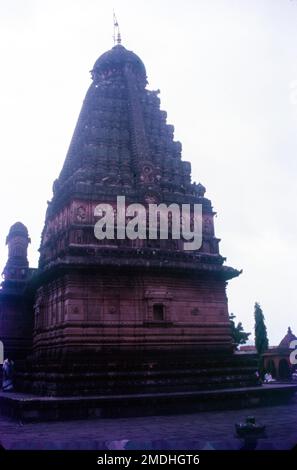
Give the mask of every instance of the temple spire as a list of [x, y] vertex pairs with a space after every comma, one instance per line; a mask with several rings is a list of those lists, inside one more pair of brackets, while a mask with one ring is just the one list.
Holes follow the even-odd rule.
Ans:
[[114, 41], [114, 45], [118, 45], [121, 44], [121, 36], [120, 31], [119, 24], [116, 17], [115, 12], [113, 12], [114, 31], [113, 39]]

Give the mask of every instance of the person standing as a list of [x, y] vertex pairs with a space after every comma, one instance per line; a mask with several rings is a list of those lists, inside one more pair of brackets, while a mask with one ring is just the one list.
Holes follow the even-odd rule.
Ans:
[[4, 360], [2, 368], [3, 368], [2, 391], [3, 389], [4, 393], [6, 391], [13, 391], [14, 387], [13, 386], [13, 382], [14, 362], [8, 358]]

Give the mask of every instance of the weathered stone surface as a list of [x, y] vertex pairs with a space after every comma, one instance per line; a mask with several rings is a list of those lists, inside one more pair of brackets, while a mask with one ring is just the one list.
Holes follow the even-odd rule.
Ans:
[[[190, 371], [212, 369], [209, 374], [218, 375], [215, 380], [208, 378], [206, 373], [201, 373], [202, 380], [194, 380], [194, 387], [203, 388], [217, 384], [238, 384], [238, 370], [232, 375], [232, 349], [226, 292], [227, 281], [239, 275], [239, 271], [224, 265], [225, 259], [219, 254], [219, 243], [214, 230], [214, 213], [210, 200], [206, 198], [204, 185], [191, 182], [191, 164], [181, 160], [181, 144], [173, 139], [174, 128], [166, 122], [166, 113], [160, 110], [159, 91], [148, 91], [145, 67], [137, 56], [119, 44], [98, 59], [92, 71], [92, 82], [86, 96], [62, 171], [53, 186], [53, 197], [48, 206], [41, 242], [39, 268], [28, 284], [34, 295], [34, 335], [32, 355], [23, 372], [26, 377], [19, 385], [49, 393], [58, 394], [68, 393], [67, 384], [72, 383], [72, 392], [81, 392], [82, 373], [91, 373], [85, 390], [94, 392], [100, 388], [100, 370], [92, 369], [94, 364], [100, 365], [103, 357], [107, 362], [103, 383], [109, 383], [106, 375], [125, 370], [126, 380], [116, 378], [111, 389], [119, 390], [125, 383], [128, 388], [133, 388], [133, 371], [140, 370], [141, 387], [149, 384], [142, 379], [151, 361], [160, 373], [159, 384], [154, 378], [156, 387], [164, 387], [184, 382], [183, 389], [190, 387], [188, 379], [178, 379], [178, 374], [168, 379], [164, 353], [170, 351], [171, 357], [168, 363], [181, 370], [187, 363], [184, 355], [188, 350], [192, 355]], [[99, 203], [106, 202], [116, 208], [117, 196], [125, 196], [126, 204], [140, 203], [146, 206], [151, 203], [201, 204], [203, 209], [203, 244], [197, 252], [184, 251], [184, 240], [167, 239], [163, 240], [98, 240], [94, 234], [95, 217], [94, 210]], [[222, 354], [228, 356], [229, 367], [221, 366]], [[206, 353], [209, 357], [201, 362], [192, 359]], [[246, 378], [241, 383], [248, 384], [254, 381]], [[73, 375], [72, 365], [78, 373]]]
[[[230, 350], [231, 344], [225, 288], [227, 280], [238, 275], [238, 271], [223, 266], [224, 259], [219, 255], [218, 240], [214, 235], [213, 212], [210, 201], [204, 197], [205, 187], [191, 183], [190, 164], [181, 160], [181, 145], [173, 140], [173, 127], [166, 123], [166, 113], [160, 110], [159, 94], [146, 88], [146, 72], [140, 58], [118, 45], [98, 59], [92, 71], [93, 81], [85, 99], [70, 147], [60, 176], [54, 185], [54, 196], [48, 207], [40, 251], [40, 265], [41, 275], [35, 303], [35, 326], [34, 353], [58, 353], [71, 346], [75, 348], [89, 347], [97, 351], [104, 349], [206, 347]], [[183, 251], [183, 240], [97, 240], [94, 235], [95, 216], [93, 211], [98, 203], [105, 202], [115, 206], [117, 195], [125, 196], [128, 203], [201, 203], [203, 207], [203, 246], [196, 254]]]
[[1, 285], [0, 294], [0, 339], [3, 343], [5, 356], [15, 359], [24, 359], [31, 350], [32, 346], [33, 321], [32, 300], [32, 295], [27, 289], [27, 284], [33, 272], [29, 267], [27, 256], [27, 249], [30, 242], [27, 229], [22, 223], [18, 222], [11, 227], [8, 235], [6, 241], [9, 253], [7, 262], [3, 272], [4, 280]]

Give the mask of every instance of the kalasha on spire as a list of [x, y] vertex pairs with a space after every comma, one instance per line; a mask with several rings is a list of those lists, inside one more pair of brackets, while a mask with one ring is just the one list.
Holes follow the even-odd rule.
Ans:
[[121, 44], [121, 35], [120, 31], [119, 24], [116, 17], [115, 12], [113, 12], [114, 31], [113, 39], [114, 41], [114, 45], [119, 44]]
[[[215, 375], [198, 377], [195, 370], [217, 367], [215, 381], [221, 386], [251, 383], [250, 368], [243, 368], [239, 358], [233, 374], [228, 373], [233, 350], [227, 306], [226, 281], [239, 275], [239, 271], [224, 265], [224, 259], [219, 252], [219, 241], [215, 236], [213, 219], [214, 214], [210, 200], [204, 197], [205, 186], [191, 182], [191, 164], [181, 159], [181, 144], [174, 140], [174, 127], [167, 123], [166, 112], [160, 109], [159, 91], [152, 91], [147, 88], [146, 68], [140, 58], [121, 44], [117, 23], [115, 27], [116, 45], [97, 59], [91, 72], [92, 82], [85, 98], [63, 168], [53, 187], [53, 197], [48, 206], [41, 244], [39, 270], [35, 280], [33, 365], [31, 383], [39, 393], [69, 394], [124, 391], [131, 392], [166, 388], [169, 384], [186, 389], [208, 388]], [[139, 203], [146, 208], [151, 204], [202, 205], [202, 244], [199, 250], [186, 252], [183, 239], [116, 238], [99, 240], [93, 231], [97, 220], [95, 209], [101, 203], [109, 204], [116, 214], [118, 196], [125, 197], [126, 204]], [[169, 380], [168, 371], [176, 369], [180, 372]], [[147, 369], [156, 377], [148, 382], [146, 376]]]

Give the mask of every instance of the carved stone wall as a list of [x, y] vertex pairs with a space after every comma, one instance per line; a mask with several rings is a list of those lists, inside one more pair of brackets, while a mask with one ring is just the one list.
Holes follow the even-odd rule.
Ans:
[[[68, 274], [39, 289], [35, 306], [35, 341], [34, 350], [36, 354], [61, 354], [76, 349], [83, 351], [88, 349], [92, 351], [129, 349], [204, 348], [229, 350], [231, 346], [225, 285], [223, 281], [207, 281], [202, 279], [149, 275], [138, 273], [127, 276], [120, 273], [100, 272], [91, 274], [86, 273]], [[156, 320], [153, 315], [154, 305], [164, 306], [164, 318]]]
[[5, 292], [0, 292], [0, 339], [4, 345], [4, 351], [5, 357], [9, 357], [14, 360], [19, 359], [24, 359], [31, 351], [32, 346], [33, 324], [33, 315], [31, 301], [24, 296], [11, 293], [7, 295]]

